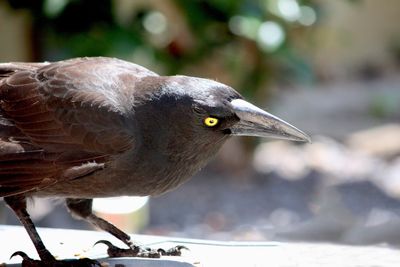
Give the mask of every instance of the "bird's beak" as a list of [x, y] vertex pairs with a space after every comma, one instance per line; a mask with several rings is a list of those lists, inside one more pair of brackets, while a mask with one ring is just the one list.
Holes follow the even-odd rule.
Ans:
[[311, 142], [311, 140], [309, 136], [300, 130], [286, 122], [275, 116], [242, 99], [233, 99], [231, 104], [235, 113], [239, 117], [240, 121], [230, 128], [232, 134], [235, 135], [248, 136], [269, 137], [296, 141]]

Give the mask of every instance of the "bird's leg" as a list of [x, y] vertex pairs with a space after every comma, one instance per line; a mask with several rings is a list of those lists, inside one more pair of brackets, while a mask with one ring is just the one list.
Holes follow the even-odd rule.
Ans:
[[42, 241], [26, 209], [26, 198], [23, 196], [10, 196], [8, 197], [4, 197], [4, 199], [7, 204], [14, 212], [26, 230], [36, 249], [41, 261], [31, 259], [23, 252], [19, 251], [14, 253], [11, 257], [19, 255], [23, 258], [22, 266], [61, 266], [87, 266], [100, 265], [96, 262], [88, 259], [65, 261], [57, 261], [51, 253], [47, 250]]
[[83, 219], [89, 222], [95, 226], [111, 234], [123, 242], [130, 247], [134, 246], [133, 245], [130, 236], [112, 224], [101, 218], [92, 213], [92, 205], [93, 199], [76, 199], [66, 198], [66, 204], [68, 209], [75, 218], [79, 219]]
[[156, 251], [148, 248], [142, 248], [132, 242], [130, 236], [112, 224], [94, 214], [93, 215], [92, 206], [93, 199], [75, 199], [67, 198], [66, 203], [67, 207], [74, 217], [80, 218], [85, 220], [89, 222], [95, 226], [111, 234], [126, 244], [130, 249], [122, 249], [117, 247], [113, 245], [107, 241], [99, 241], [96, 243], [105, 243], [108, 247], [108, 253], [110, 257], [122, 257], [126, 256], [135, 257], [148, 257], [157, 258], [161, 255], [180, 256], [180, 250], [184, 248], [183, 246], [178, 246], [167, 251], [160, 249]]
[[51, 254], [46, 248], [43, 243], [26, 209], [26, 198], [21, 196], [12, 196], [10, 197], [5, 197], [4, 199], [8, 206], [13, 210], [20, 221], [25, 228], [36, 249], [39, 256], [42, 261], [47, 262], [54, 262], [55, 258]]
[[148, 249], [143, 249], [136, 245], [132, 243], [130, 236], [112, 224], [94, 214], [93, 215], [92, 206], [93, 199], [75, 199], [67, 198], [66, 203], [67, 207], [74, 217], [80, 218], [85, 220], [89, 222], [95, 226], [111, 234], [126, 244], [130, 249], [122, 249], [117, 247], [113, 245], [107, 241], [100, 241], [96, 243], [105, 243], [108, 247], [108, 253], [110, 257], [115, 257], [130, 256], [135, 257], [140, 256], [155, 257], [159, 257], [159, 253]]
[[[126, 244], [130, 249], [122, 249], [117, 247], [113, 245], [107, 241], [100, 241], [96, 243], [105, 243], [108, 247], [108, 253], [110, 257], [114, 257], [131, 256], [135, 257], [140, 256], [146, 252], [153, 252], [150, 250], [142, 249], [138, 246], [133, 244], [129, 235], [122, 231], [112, 224], [94, 214], [93, 215], [92, 206], [93, 199], [75, 199], [67, 198], [66, 203], [67, 207], [74, 217], [80, 218], [85, 220], [89, 222], [95, 226], [111, 234]], [[159, 253], [155, 252], [147, 256], [150, 257], [159, 257]]]

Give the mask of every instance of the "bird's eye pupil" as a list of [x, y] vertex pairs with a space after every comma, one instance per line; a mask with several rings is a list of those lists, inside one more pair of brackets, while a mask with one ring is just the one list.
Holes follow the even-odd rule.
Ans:
[[217, 125], [218, 123], [218, 119], [216, 118], [211, 117], [207, 117], [204, 121], [204, 124], [209, 127], [212, 127]]

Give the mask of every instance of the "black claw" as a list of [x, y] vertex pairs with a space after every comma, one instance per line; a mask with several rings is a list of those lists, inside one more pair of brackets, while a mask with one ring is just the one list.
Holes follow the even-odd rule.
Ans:
[[179, 251], [183, 249], [186, 250], [190, 251], [190, 249], [185, 246], [181, 245], [177, 245], [179, 246], [174, 247], [179, 250]]
[[95, 246], [99, 244], [105, 244], [108, 248], [113, 247], [115, 246], [109, 241], [105, 240], [100, 240], [96, 242], [95, 242], [93, 246]]
[[38, 267], [42, 266], [41, 261], [32, 259], [25, 253], [21, 251], [16, 251], [11, 255], [10, 259], [16, 256], [19, 256], [23, 258], [21, 265], [23, 267]]
[[166, 255], [166, 253], [167, 253], [164, 249], [161, 248], [157, 249], [157, 252], [161, 255]]
[[21, 257], [25, 260], [26, 259], [30, 259], [28, 255], [27, 257], [27, 254], [21, 251], [17, 251], [13, 253], [10, 257], [10, 259], [11, 259], [16, 256], [20, 256]]
[[179, 245], [167, 250], [162, 249], [154, 250], [147, 247], [143, 248], [138, 246], [131, 246], [130, 249], [123, 249], [119, 248], [114, 245], [109, 241], [105, 240], [98, 240], [94, 245], [100, 244], [104, 244], [108, 247], [107, 252], [110, 257], [134, 257], [155, 258], [159, 258], [162, 256], [181, 256], [181, 249], [189, 250], [186, 246]]
[[98, 244], [104, 244], [108, 247], [107, 252], [107, 253], [109, 256], [110, 257], [137, 257], [140, 252], [140, 248], [137, 246], [132, 246], [132, 247], [128, 249], [124, 249], [117, 247], [110, 242], [111, 241], [103, 240], [98, 240], [94, 245], [94, 246]]
[[180, 245], [177, 246], [172, 248], [171, 248], [166, 251], [162, 249], [160, 249], [160, 251], [161, 255], [168, 256], [181, 256], [182, 253], [181, 252], [182, 249], [189, 250], [187, 247]]
[[75, 260], [59, 260], [61, 261], [53, 260], [47, 261], [43, 260], [43, 261], [31, 259], [27, 254], [21, 251], [16, 251], [18, 252], [14, 252], [11, 256], [10, 259], [16, 256], [19, 256], [23, 258], [23, 260], [21, 266], [26, 267], [41, 267], [45, 266], [60, 267], [83, 267], [96, 266], [101, 267], [101, 265], [98, 261], [89, 259], [87, 258]]

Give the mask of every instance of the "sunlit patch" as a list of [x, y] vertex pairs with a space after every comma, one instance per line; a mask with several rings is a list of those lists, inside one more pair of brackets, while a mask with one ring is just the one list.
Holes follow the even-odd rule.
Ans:
[[258, 43], [263, 50], [271, 52], [275, 50], [281, 46], [285, 39], [285, 33], [282, 27], [278, 23], [271, 21], [267, 21], [262, 23], [258, 31], [258, 40], [257, 38]]
[[144, 19], [143, 24], [144, 28], [149, 32], [153, 34], [160, 34], [164, 32], [167, 28], [167, 19], [162, 13], [155, 11], [148, 13]]
[[306, 6], [302, 6], [300, 10], [300, 14], [301, 14], [298, 20], [300, 24], [304, 25], [305, 26], [310, 26], [316, 22], [317, 18], [316, 12], [315, 11], [312, 7]]

